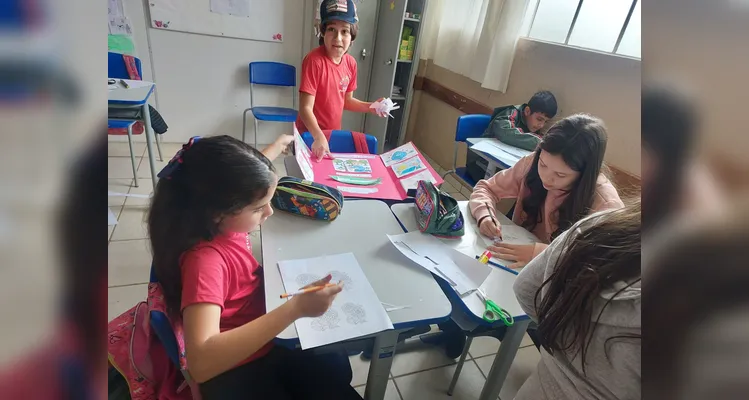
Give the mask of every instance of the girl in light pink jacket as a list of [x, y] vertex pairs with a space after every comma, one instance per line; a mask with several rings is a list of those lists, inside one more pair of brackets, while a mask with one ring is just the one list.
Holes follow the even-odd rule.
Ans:
[[606, 128], [601, 120], [586, 114], [575, 114], [559, 121], [551, 127], [533, 153], [521, 159], [511, 168], [501, 171], [489, 179], [479, 181], [470, 198], [469, 207], [472, 215], [476, 219], [482, 234], [492, 238], [501, 239], [501, 227], [496, 219], [496, 204], [502, 198], [517, 198], [512, 220], [537, 236], [543, 243], [532, 245], [509, 244], [498, 242], [489, 248], [498, 258], [514, 261], [510, 268], [522, 267], [543, 250], [558, 235], [586, 216], [598, 211], [623, 207], [622, 202], [615, 188], [602, 172], [607, 140]]

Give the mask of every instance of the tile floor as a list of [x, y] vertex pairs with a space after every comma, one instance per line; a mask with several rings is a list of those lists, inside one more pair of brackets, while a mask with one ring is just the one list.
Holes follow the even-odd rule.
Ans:
[[[477, 338], [473, 342], [465, 365], [453, 396], [447, 396], [446, 391], [455, 368], [455, 360], [447, 358], [441, 350], [424, 344], [417, 340], [411, 340], [399, 347], [399, 351], [394, 358], [385, 398], [389, 400], [447, 399], [477, 399], [499, 346], [499, 341], [493, 338]], [[129, 197], [108, 197], [109, 206], [118, 218], [118, 224], [109, 228], [108, 316], [110, 320], [130, 308], [137, 302], [145, 299], [151, 258], [144, 221], [149, 200]], [[139, 187], [134, 187], [127, 142], [110, 142], [108, 148], [108, 185], [110, 191], [122, 193], [151, 194], [152, 187], [144, 142], [135, 142], [137, 172]], [[534, 369], [541, 356], [526, 335], [500, 395], [503, 400], [511, 400], [522, 384]], [[363, 395], [370, 362], [361, 359], [359, 355], [350, 357], [353, 373], [352, 385]], [[471, 188], [465, 188], [450, 175], [442, 188], [459, 200], [466, 200]], [[163, 143], [162, 148], [165, 161], [157, 164], [157, 173], [182, 145], [174, 143]], [[259, 237], [257, 233], [252, 235], [255, 253], [259, 260]], [[274, 163], [280, 174], [286, 173], [282, 160], [278, 159]], [[445, 171], [427, 157], [430, 162], [440, 174]]]

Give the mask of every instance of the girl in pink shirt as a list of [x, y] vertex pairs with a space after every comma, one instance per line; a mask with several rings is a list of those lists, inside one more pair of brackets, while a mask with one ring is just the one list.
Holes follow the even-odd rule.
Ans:
[[[360, 395], [350, 386], [351, 370], [346, 354], [331, 353], [324, 355], [287, 349], [273, 344], [272, 340], [298, 318], [321, 316], [329, 307], [342, 286], [335, 285], [316, 292], [295, 296], [278, 308], [266, 313], [262, 268], [252, 254], [249, 234], [274, 213], [270, 204], [278, 179], [271, 162], [293, 139], [285, 134], [262, 153], [235, 138], [224, 136], [191, 139], [160, 173], [148, 217], [148, 224], [155, 274], [162, 288], [168, 311], [183, 323], [187, 364], [191, 376], [198, 383], [203, 400], [244, 398], [275, 399], [307, 398], [324, 399], [358, 399]], [[328, 283], [332, 277], [328, 276], [312, 285]]]
[[[607, 209], [624, 207], [615, 188], [602, 172], [607, 140], [606, 130], [601, 120], [586, 114], [576, 114], [560, 120], [551, 127], [534, 152], [518, 161], [513, 167], [499, 172], [490, 179], [479, 181], [470, 198], [469, 207], [483, 235], [498, 239], [496, 245], [488, 248], [499, 258], [514, 261], [510, 268], [522, 267], [543, 250], [558, 235], [589, 214]], [[496, 203], [503, 198], [517, 198], [512, 221], [536, 235], [542, 242], [535, 245], [525, 245], [501, 243], [501, 226], [492, 216], [496, 214]]]

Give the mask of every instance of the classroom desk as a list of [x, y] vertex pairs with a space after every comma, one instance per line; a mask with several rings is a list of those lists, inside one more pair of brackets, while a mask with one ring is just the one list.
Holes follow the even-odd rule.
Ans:
[[[386, 235], [402, 233], [402, 229], [385, 203], [377, 200], [346, 200], [340, 217], [331, 223], [312, 220], [278, 211], [261, 226], [261, 232], [266, 308], [268, 312], [278, 307], [286, 301], [278, 297], [285, 291], [277, 265], [279, 260], [306, 258], [350, 252], [354, 254], [362, 269], [381, 301], [392, 305], [409, 307], [388, 313], [395, 329], [372, 335], [375, 339], [365, 393], [365, 399], [383, 399], [399, 333], [417, 326], [433, 324], [447, 320], [451, 312], [451, 304], [429, 272], [411, 263], [391, 244]], [[299, 343], [296, 329], [293, 323], [277, 336], [277, 342], [286, 345], [295, 345]]]
[[[513, 315], [515, 323], [507, 329], [499, 350], [495, 357], [479, 399], [483, 400], [496, 399], [505, 380], [528, 326], [531, 322], [518, 303], [513, 290], [513, 286], [517, 273], [509, 269], [497, 267], [493, 269], [481, 287], [489, 298]], [[465, 331], [471, 331], [481, 326], [488, 327], [499, 327], [501, 323], [487, 324], [482, 318], [485, 307], [476, 294], [461, 299], [449, 285], [440, 283], [454, 307], [450, 318]], [[459, 240], [451, 239], [440, 239], [446, 244], [471, 257], [481, 254], [485, 249], [482, 239], [478, 236], [476, 224], [467, 209], [468, 201], [460, 201], [459, 205], [466, 221], [465, 235]], [[406, 232], [418, 230], [413, 204], [396, 204], [390, 208]], [[497, 215], [501, 225], [515, 224], [503, 215]]]
[[155, 169], [155, 160], [152, 145], [152, 140], [154, 140], [154, 132], [151, 125], [150, 113], [148, 105], [148, 101], [156, 85], [152, 82], [124, 79], [130, 87], [126, 89], [119, 83], [120, 79], [116, 79], [118, 84], [110, 86], [108, 94], [108, 108], [141, 108], [140, 115], [145, 127], [146, 142], [147, 146], [152, 181], [155, 189], [157, 182], [157, 175]]
[[515, 165], [516, 161], [508, 159], [501, 159], [484, 152], [471, 149], [472, 146], [486, 140], [494, 140], [490, 138], [468, 138], [466, 141], [468, 146], [468, 150], [472, 151], [488, 162], [488, 165], [484, 179], [489, 179], [501, 169], [508, 169]]

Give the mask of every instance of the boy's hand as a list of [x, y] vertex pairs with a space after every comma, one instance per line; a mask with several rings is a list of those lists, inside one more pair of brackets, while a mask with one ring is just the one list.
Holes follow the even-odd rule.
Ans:
[[312, 145], [312, 153], [319, 163], [326, 155], [330, 155], [330, 151], [328, 141], [324, 137], [319, 139], [315, 139]]
[[[379, 117], [387, 117], [387, 113], [382, 113], [377, 110], [379, 109], [373, 108], [369, 108], [369, 112], [378, 116]], [[382, 97], [377, 100], [377, 101], [370, 103], [370, 107], [373, 104], [384, 100], [384, 97]]]
[[480, 226], [479, 225], [480, 233], [492, 239], [497, 238], [501, 238], [501, 226], [499, 223], [495, 223], [492, 219], [487, 217], [483, 219]]
[[[326, 288], [310, 293], [293, 296], [290, 301], [298, 318], [305, 317], [318, 317], [325, 313], [331, 305], [337, 294], [341, 292], [343, 288], [342, 283], [338, 285]], [[330, 274], [318, 281], [312, 283], [302, 288], [306, 288], [312, 286], [321, 286], [330, 282], [332, 277]]]

